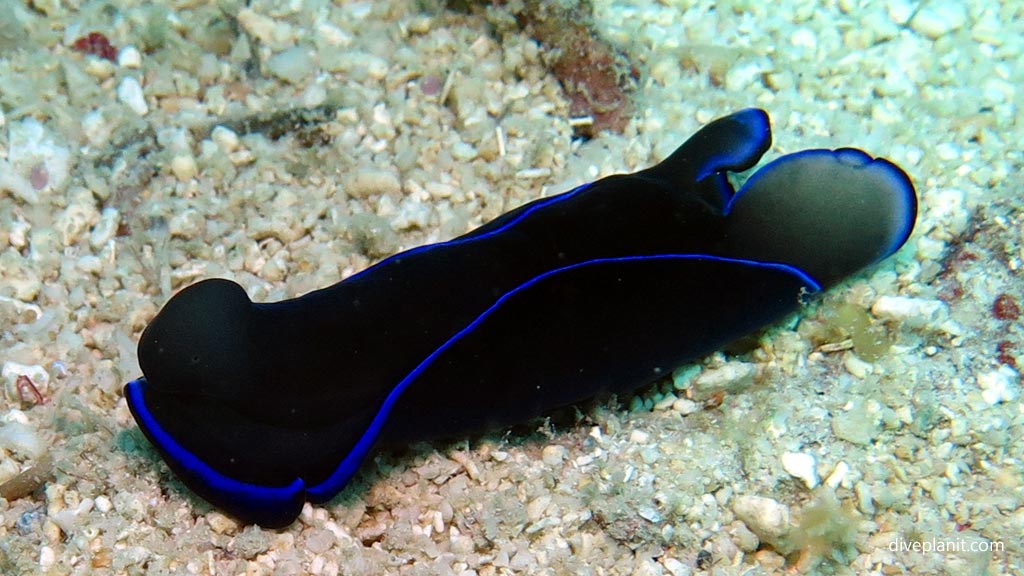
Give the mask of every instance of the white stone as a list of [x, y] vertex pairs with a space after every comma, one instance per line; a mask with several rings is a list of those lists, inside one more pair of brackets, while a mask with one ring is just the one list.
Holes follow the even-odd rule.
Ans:
[[101, 109], [97, 109], [89, 112], [84, 115], [82, 119], [82, 129], [85, 136], [91, 145], [98, 147], [106, 145], [110, 138], [114, 124], [106, 119]]
[[901, 26], [905, 25], [913, 14], [916, 6], [908, 0], [890, 0], [887, 4], [887, 12], [891, 20], [896, 24]]
[[672, 557], [667, 557], [662, 560], [662, 563], [667, 571], [673, 576], [690, 576], [693, 572], [690, 566]]
[[8, 191], [24, 202], [31, 205], [37, 203], [39, 200], [38, 192], [34, 189], [26, 178], [15, 172], [9, 163], [0, 159], [0, 191]]
[[920, 8], [910, 21], [911, 28], [931, 39], [936, 39], [953, 31], [958, 30], [963, 27], [967, 20], [967, 9], [963, 1], [957, 0], [936, 0], [925, 4]]
[[100, 220], [100, 214], [92, 200], [76, 199], [65, 208], [57, 217], [54, 224], [56, 231], [60, 234], [63, 245], [67, 247], [76, 244], [81, 236], [93, 227]]
[[[967, 207], [966, 193], [963, 189], [945, 188], [934, 191], [929, 191], [925, 196], [928, 207], [929, 219], [938, 221], [937, 230], [933, 230], [929, 235], [941, 240], [950, 241], [966, 232], [970, 219], [970, 212]], [[951, 162], [959, 155], [955, 155]]]
[[0, 426], [0, 449], [12, 451], [24, 457], [33, 459], [41, 457], [46, 451], [47, 444], [41, 436], [31, 426], [18, 422], [8, 422]]
[[834, 489], [838, 487], [848, 475], [850, 468], [844, 461], [840, 461], [832, 472], [825, 480], [825, 485]]
[[27, 376], [41, 393], [47, 393], [50, 376], [48, 372], [40, 365], [27, 365], [11, 361], [7, 361], [3, 363], [2, 372], [2, 377], [7, 381], [9, 390], [14, 390], [19, 376]]
[[188, 153], [176, 155], [171, 161], [171, 171], [179, 181], [186, 182], [196, 177], [198, 171], [196, 162], [193, 156]]
[[0, 296], [0, 306], [13, 308], [17, 317], [16, 322], [20, 323], [24, 322], [31, 323], [41, 318], [43, 314], [42, 310], [38, 305], [17, 299], [4, 296]]
[[200, 236], [205, 226], [205, 217], [196, 209], [188, 208], [172, 216], [168, 223], [168, 231], [172, 237], [179, 237], [187, 240], [194, 239]]
[[401, 192], [401, 184], [397, 176], [390, 171], [374, 169], [360, 170], [351, 180], [345, 190], [350, 197], [361, 198], [378, 194], [397, 194]]
[[8, 235], [8, 242], [13, 246], [20, 249], [25, 248], [28, 244], [28, 234], [31, 229], [31, 224], [23, 220], [19, 219], [11, 223]]
[[351, 45], [353, 41], [353, 37], [343, 30], [329, 23], [322, 23], [317, 26], [317, 31], [322, 39], [329, 45], [333, 47], [346, 47]]
[[799, 28], [791, 35], [790, 40], [791, 44], [798, 47], [802, 47], [812, 51], [817, 49], [817, 39], [815, 34], [812, 30], [805, 28]]
[[118, 52], [118, 64], [123, 67], [130, 68], [138, 68], [141, 66], [142, 58], [140, 51], [132, 45], [126, 45]]
[[[59, 136], [52, 135], [45, 125], [32, 117], [27, 117], [19, 121], [11, 123], [8, 130], [8, 139], [7, 162], [0, 161], [0, 190], [11, 184], [10, 190], [27, 202], [34, 203], [38, 200], [38, 191], [43, 190], [63, 191], [70, 172], [70, 148], [57, 143]], [[33, 186], [29, 179], [32, 170], [42, 167], [46, 174], [45, 184]], [[4, 175], [9, 170], [10, 176]]]
[[849, 373], [857, 378], [862, 379], [869, 375], [873, 372], [873, 366], [872, 364], [861, 359], [854, 353], [848, 353], [844, 355], [843, 360], [844, 366]]
[[781, 459], [783, 468], [787, 473], [796, 478], [802, 480], [809, 489], [815, 488], [819, 482], [819, 478], [816, 469], [816, 460], [813, 455], [800, 452], [787, 452], [782, 455]]
[[748, 495], [739, 495], [733, 501], [732, 510], [737, 517], [754, 533], [764, 542], [775, 545], [783, 541], [790, 531], [790, 513], [788, 507], [771, 498]]
[[297, 46], [285, 50], [274, 55], [267, 61], [266, 65], [269, 72], [279, 78], [293, 84], [299, 84], [315, 70], [316, 64], [310, 49], [302, 46]]
[[235, 520], [224, 515], [216, 511], [214, 511], [207, 514], [206, 518], [208, 523], [213, 531], [218, 534], [226, 534], [235, 533], [239, 526]]
[[993, 405], [1003, 402], [1011, 402], [1020, 397], [1020, 375], [1009, 366], [1001, 365], [998, 369], [976, 375], [977, 382], [982, 391], [982, 397], [988, 404]]
[[676, 400], [672, 405], [672, 409], [683, 416], [687, 416], [696, 412], [699, 410], [699, 405], [690, 399], [682, 398]]
[[84, 69], [86, 73], [101, 81], [106, 80], [115, 74], [115, 65], [111, 62], [103, 58], [89, 58], [85, 63]]
[[239, 136], [232, 130], [223, 126], [215, 126], [211, 133], [211, 140], [217, 144], [223, 152], [228, 153], [235, 152], [238, 148], [240, 143]]
[[244, 8], [237, 13], [237, 20], [248, 33], [256, 37], [265, 44], [276, 45], [289, 42], [292, 38], [293, 34], [290, 27], [284, 22], [278, 23], [272, 18], [260, 14], [249, 8]]
[[678, 58], [666, 56], [656, 61], [650, 70], [651, 77], [654, 81], [663, 86], [667, 86], [675, 84], [680, 80], [682, 73]]
[[765, 69], [759, 62], [751, 62], [744, 65], [735, 66], [730, 68], [726, 75], [725, 82], [726, 90], [730, 92], [738, 92], [747, 90], [753, 84], [755, 80], [761, 76]]
[[937, 328], [948, 316], [948, 306], [940, 300], [885, 295], [878, 298], [872, 306], [871, 311], [876, 317], [898, 321], [911, 328]]
[[144, 96], [142, 88], [138, 81], [132, 77], [125, 77], [119, 85], [117, 90], [118, 100], [127, 106], [139, 116], [143, 116], [147, 114], [149, 109]]
[[80, 270], [87, 273], [93, 274], [98, 276], [103, 269], [103, 261], [97, 256], [91, 254], [87, 254], [80, 257], [79, 258], [76, 263], [76, 267]]
[[556, 445], [549, 445], [544, 448], [542, 452], [542, 461], [549, 466], [555, 466], [561, 464], [567, 456], [568, 451], [564, 446]]
[[392, 223], [394, 228], [398, 230], [404, 230], [416, 228], [422, 229], [426, 229], [430, 221], [431, 210], [428, 204], [409, 198], [405, 198], [401, 203], [396, 213]]
[[707, 399], [719, 392], [736, 392], [744, 389], [752, 383], [756, 369], [754, 364], [736, 361], [729, 361], [718, 367], [707, 369], [697, 376], [694, 381], [694, 399], [699, 400]]
[[40, 548], [39, 561], [40, 568], [47, 572], [55, 563], [56, 559], [56, 552], [51, 546], [43, 546]]
[[93, 228], [90, 234], [89, 243], [94, 250], [99, 250], [105, 245], [115, 236], [120, 219], [119, 211], [116, 208], [110, 207], [102, 209], [99, 221]]

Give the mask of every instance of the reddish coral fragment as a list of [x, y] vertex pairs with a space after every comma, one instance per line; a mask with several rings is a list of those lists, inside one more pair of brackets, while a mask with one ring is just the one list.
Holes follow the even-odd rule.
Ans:
[[1000, 320], [1016, 320], [1020, 317], [1021, 311], [1019, 306], [1015, 299], [1010, 295], [1006, 293], [1000, 293], [993, 303], [992, 308], [993, 315]]
[[116, 62], [118, 50], [113, 46], [105, 35], [99, 32], [92, 32], [87, 35], [79, 38], [73, 43], [73, 48], [78, 51], [94, 55], [112, 62]]
[[1007, 340], [1002, 340], [997, 345], [997, 361], [1016, 370], [1018, 367], [1015, 356], [1013, 352], [1016, 347], [1013, 343]]
[[526, 32], [547, 48], [550, 69], [559, 79], [570, 101], [570, 114], [574, 116], [590, 116], [594, 124], [577, 128], [582, 136], [592, 136], [602, 130], [623, 131], [630, 120], [631, 105], [628, 93], [637, 74], [635, 69], [609, 44], [596, 35], [592, 29], [591, 7], [587, 1], [568, 7], [558, 3], [542, 2], [538, 0], [527, 0], [521, 9], [513, 11], [517, 20]]
[[28, 400], [29, 398], [37, 405], [46, 403], [45, 397], [40, 393], [38, 389], [29, 377], [24, 375], [19, 375], [16, 380], [16, 388], [23, 402]]

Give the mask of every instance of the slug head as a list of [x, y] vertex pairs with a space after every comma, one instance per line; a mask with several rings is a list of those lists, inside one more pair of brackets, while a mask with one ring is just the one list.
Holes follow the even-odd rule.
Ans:
[[138, 352], [140, 366], [148, 382], [156, 389], [173, 393], [205, 395], [225, 399], [237, 397], [249, 376], [252, 354], [249, 335], [253, 317], [253, 306], [243, 288], [234, 282], [221, 279], [211, 279], [189, 286], [174, 296], [163, 308], [144, 331], [139, 343]]

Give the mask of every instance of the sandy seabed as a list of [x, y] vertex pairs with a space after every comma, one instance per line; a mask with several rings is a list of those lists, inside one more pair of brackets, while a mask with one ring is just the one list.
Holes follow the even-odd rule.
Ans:
[[[440, 575], [941, 574], [1022, 573], [1024, 414], [1020, 401], [1022, 218], [1024, 4], [975, 1], [594, 2], [595, 27], [639, 71], [631, 120], [624, 132], [576, 141], [568, 103], [541, 47], [495, 11], [471, 14], [443, 10], [427, 2], [223, 2], [39, 1], [28, 5], [2, 0], [0, 34], [0, 351], [4, 388], [0, 406], [0, 483], [35, 470], [43, 481], [0, 501], [0, 574], [366, 574]], [[242, 283], [256, 302], [295, 296], [339, 280], [396, 251], [456, 236], [526, 201], [659, 161], [708, 120], [753, 105], [772, 116], [775, 143], [767, 158], [806, 148], [856, 146], [900, 164], [916, 183], [921, 203], [916, 231], [900, 253], [831, 291], [739, 353], [705, 358], [631, 398], [584, 407], [574, 425], [537, 420], [536, 427], [376, 455], [338, 498], [278, 532], [243, 526], [212, 509], [179, 484], [136, 428], [120, 392], [124, 382], [140, 375], [134, 349], [140, 331], [174, 291], [198, 279], [221, 275]], [[93, 31], [105, 33], [117, 51], [109, 60], [74, 49], [75, 41]], [[29, 377], [40, 397], [18, 381]]]

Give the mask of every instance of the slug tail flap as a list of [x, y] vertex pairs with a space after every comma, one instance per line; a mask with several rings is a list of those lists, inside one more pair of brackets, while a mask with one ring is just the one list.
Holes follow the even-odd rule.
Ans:
[[834, 150], [815, 149], [803, 151], [778, 158], [754, 174], [726, 207], [729, 250], [731, 256], [789, 264], [799, 268], [826, 287], [836, 284], [845, 277], [892, 254], [904, 244], [913, 229], [917, 212], [916, 194], [909, 177], [897, 166], [885, 159], [873, 158], [860, 150], [845, 148]]
[[657, 165], [639, 173], [644, 176], [656, 178], [672, 189], [693, 190], [696, 195], [717, 211], [723, 211], [733, 196], [734, 190], [727, 177], [727, 173], [743, 171], [753, 167], [771, 146], [771, 131], [768, 116], [762, 109], [749, 108], [718, 119], [702, 128], [667, 158]]

